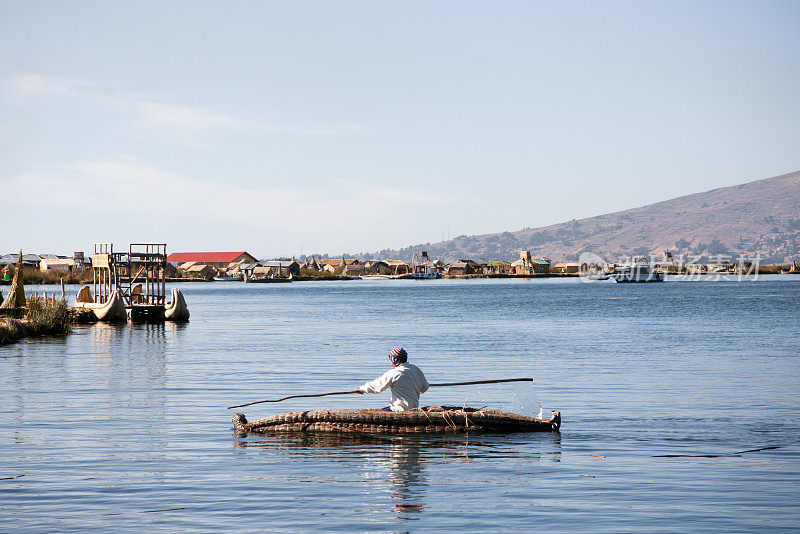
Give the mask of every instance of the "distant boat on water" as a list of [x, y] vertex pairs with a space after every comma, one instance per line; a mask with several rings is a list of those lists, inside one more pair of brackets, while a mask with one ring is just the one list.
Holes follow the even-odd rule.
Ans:
[[422, 251], [421, 253], [414, 253], [412, 257], [412, 262], [411, 277], [414, 279], [435, 279], [440, 277], [439, 271], [433, 262], [430, 260], [426, 251]]
[[275, 276], [274, 274], [263, 278], [257, 278], [251, 277], [249, 278], [245, 278], [245, 283], [291, 283], [293, 278], [291, 273], [289, 277], [285, 277]]
[[639, 283], [660, 282], [664, 282], [664, 275], [660, 272], [651, 268], [646, 258], [642, 257], [636, 257], [630, 261], [615, 267], [608, 277], [618, 283]]

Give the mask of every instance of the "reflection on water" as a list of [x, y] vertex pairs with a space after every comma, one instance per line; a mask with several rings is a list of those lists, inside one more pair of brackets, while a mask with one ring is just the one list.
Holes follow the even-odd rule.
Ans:
[[126, 329], [126, 323], [113, 323], [99, 322], [89, 327], [94, 352], [109, 354], [113, 351], [114, 345], [118, 343], [121, 332]]
[[426, 506], [426, 489], [429, 485], [427, 471], [428, 466], [440, 467], [449, 464], [468, 464], [473, 462], [520, 459], [542, 465], [561, 462], [561, 435], [557, 433], [541, 433], [465, 436], [433, 435], [385, 435], [379, 434], [318, 432], [314, 433], [277, 433], [266, 437], [256, 438], [234, 433], [233, 446], [279, 456], [277, 460], [283, 462], [328, 462], [358, 466], [361, 470], [363, 483], [389, 495], [398, 512], [398, 518], [423, 512]]
[[[425, 477], [420, 460], [420, 449], [417, 445], [401, 439], [391, 444], [389, 450], [388, 458], [378, 457], [375, 461], [375, 469], [379, 475], [384, 475], [384, 478], [390, 480], [390, 490], [392, 498], [402, 504], [413, 503], [418, 504], [424, 496]], [[371, 466], [368, 463], [365, 467], [365, 477], [370, 478], [369, 470]], [[419, 511], [415, 508], [406, 508], [408, 510]]]
[[99, 322], [90, 326], [88, 332], [92, 353], [85, 370], [92, 386], [78, 396], [77, 400], [86, 420], [92, 423], [86, 427], [86, 446], [94, 461], [101, 462], [122, 459], [128, 454], [125, 450], [108, 449], [107, 443], [109, 428], [124, 428], [129, 436], [147, 436], [149, 449], [145, 456], [151, 459], [164, 458], [167, 441], [161, 428], [167, 411], [166, 345], [174, 340], [171, 334], [178, 330], [168, 324], [144, 323], [107, 323]]
[[129, 343], [138, 345], [155, 344], [162, 344], [173, 336], [179, 336], [188, 327], [188, 323], [164, 322], [160, 323], [127, 321], [120, 323], [111, 323], [99, 322], [87, 327], [90, 332], [94, 351], [98, 353], [111, 353], [119, 344], [122, 339], [127, 339]]

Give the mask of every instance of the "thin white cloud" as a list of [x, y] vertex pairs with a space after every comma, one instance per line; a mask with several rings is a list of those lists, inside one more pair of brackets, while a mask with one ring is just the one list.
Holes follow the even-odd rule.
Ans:
[[316, 135], [323, 136], [327, 135], [340, 136], [368, 135], [374, 133], [370, 129], [361, 124], [348, 122], [326, 122], [319, 121], [315, 122], [294, 125], [284, 124], [273, 124], [267, 127], [271, 133], [278, 133], [304, 135]]
[[440, 204], [458, 202], [464, 202], [464, 198], [452, 196], [444, 197], [423, 190], [411, 189], [387, 188], [371, 189], [363, 191], [363, 195], [371, 201], [377, 202], [411, 204]]
[[204, 129], [227, 128], [240, 129], [254, 127], [254, 121], [235, 117], [226, 114], [195, 107], [151, 101], [140, 101], [133, 103], [140, 108], [144, 122], [151, 124], [164, 124], [187, 128], [193, 130]]
[[[85, 162], [39, 172], [22, 174], [7, 181], [5, 191], [10, 198], [19, 198], [28, 203], [40, 206], [114, 212], [124, 216], [131, 213], [155, 215], [187, 214], [188, 217], [232, 224], [244, 224], [258, 228], [291, 232], [341, 232], [362, 224], [353, 214], [405, 213], [421, 204], [433, 205], [465, 200], [445, 196], [439, 197], [427, 191], [373, 186], [362, 187], [348, 181], [332, 183], [326, 187], [302, 190], [238, 187], [222, 180], [213, 183], [191, 179], [150, 166], [130, 156], [118, 155], [113, 159]], [[158, 191], [158, 200], [154, 201], [152, 191]]]
[[90, 87], [94, 84], [85, 80], [50, 76], [41, 74], [30, 73], [26, 74], [16, 74], [4, 80], [2, 84], [7, 96], [18, 99], [27, 98], [62, 96], [76, 96], [82, 88]]
[[141, 125], [174, 127], [190, 130], [207, 130], [223, 128], [241, 128], [252, 127], [252, 121], [217, 111], [168, 102], [155, 95], [119, 90], [114, 84], [31, 73], [14, 75], [2, 81], [2, 93], [6, 101], [14, 105], [28, 105], [40, 99], [46, 99], [52, 102], [59, 98], [71, 101], [89, 102], [104, 109], [116, 109], [131, 114], [134, 122]]
[[114, 83], [53, 76], [35, 73], [19, 73], [0, 80], [0, 94], [7, 103], [17, 106], [29, 106], [43, 99], [52, 103], [59, 99], [88, 103], [106, 110], [114, 110], [129, 114], [133, 125], [146, 128], [159, 127], [195, 132], [202, 130], [248, 130], [271, 134], [348, 136], [371, 134], [371, 129], [354, 122], [321, 121], [306, 122], [281, 119], [276, 116], [248, 118], [211, 109], [172, 102], [158, 95], [122, 90]]

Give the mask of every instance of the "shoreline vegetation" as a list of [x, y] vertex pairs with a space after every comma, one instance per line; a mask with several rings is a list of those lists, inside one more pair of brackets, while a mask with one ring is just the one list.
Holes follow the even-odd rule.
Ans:
[[[65, 284], [93, 284], [93, 276], [91, 268], [83, 269], [77, 269], [70, 272], [59, 271], [55, 270], [51, 271], [43, 271], [33, 267], [23, 266], [22, 273], [25, 283], [32, 285], [61, 284], [62, 279]], [[15, 275], [15, 269], [11, 268], [10, 276]], [[4, 280], [3, 283], [11, 284], [11, 280]]]
[[0, 346], [12, 343], [23, 338], [28, 338], [48, 336], [64, 336], [70, 333], [73, 320], [69, 309], [65, 301], [46, 297], [27, 297], [25, 309], [21, 317], [5, 316], [0, 318]]
[[73, 319], [65, 298], [57, 299], [54, 295], [49, 298], [45, 292], [41, 298], [38, 294], [26, 295], [24, 289], [25, 270], [22, 265], [22, 252], [20, 251], [10, 290], [5, 298], [0, 299], [0, 346], [12, 343], [20, 339], [25, 338], [48, 336], [65, 336], [71, 332]]

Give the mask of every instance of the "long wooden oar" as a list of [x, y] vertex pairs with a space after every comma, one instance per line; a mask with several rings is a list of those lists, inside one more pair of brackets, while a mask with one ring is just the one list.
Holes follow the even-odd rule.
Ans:
[[513, 379], [483, 380], [479, 381], [460, 382], [446, 383], [434, 384], [430, 384], [430, 387], [457, 386], [466, 385], [488, 384], [491, 383], [518, 382], [532, 382], [534, 378], [515, 378]]
[[[317, 394], [297, 395], [289, 396], [278, 399], [265, 400], [252, 402], [228, 407], [230, 409], [263, 403], [273, 403], [295, 398], [308, 398], [335, 395], [354, 394], [359, 392], [357, 389], [350, 391], [333, 392]], [[532, 382], [533, 378], [516, 378], [512, 379], [484, 380], [476, 381], [430, 384], [430, 387], [437, 387], [454, 386], [471, 385], [497, 383], [514, 382]]]

